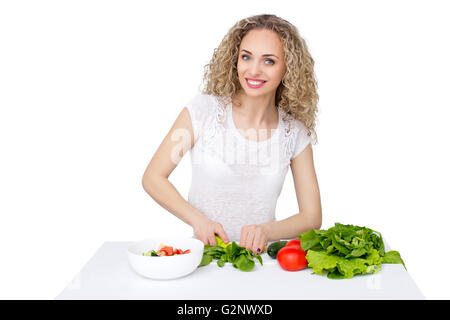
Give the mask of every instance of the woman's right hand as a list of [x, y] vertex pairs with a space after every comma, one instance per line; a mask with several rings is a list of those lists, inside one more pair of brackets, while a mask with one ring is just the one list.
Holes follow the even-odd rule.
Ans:
[[201, 217], [192, 224], [194, 231], [194, 236], [201, 241], [206, 245], [218, 245], [215, 238], [215, 234], [226, 243], [230, 241], [224, 230], [222, 225], [218, 222], [209, 219], [205, 217]]

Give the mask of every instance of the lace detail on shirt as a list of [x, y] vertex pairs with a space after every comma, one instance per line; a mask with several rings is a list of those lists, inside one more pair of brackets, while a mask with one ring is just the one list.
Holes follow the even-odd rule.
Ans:
[[299, 128], [293, 124], [295, 120], [293, 116], [287, 113], [282, 110], [283, 118], [283, 128], [282, 148], [283, 155], [285, 159], [290, 159], [294, 152], [295, 147], [297, 138], [299, 132]]
[[218, 125], [220, 125], [224, 126], [225, 124], [226, 115], [226, 111], [223, 106], [217, 105], [216, 106], [216, 110], [215, 117]]
[[214, 139], [219, 132], [223, 130], [224, 126], [224, 122], [226, 117], [226, 113], [221, 106], [216, 104], [214, 107], [214, 112], [212, 112], [212, 117], [208, 118], [205, 124], [204, 132], [201, 140], [205, 148], [212, 147]]

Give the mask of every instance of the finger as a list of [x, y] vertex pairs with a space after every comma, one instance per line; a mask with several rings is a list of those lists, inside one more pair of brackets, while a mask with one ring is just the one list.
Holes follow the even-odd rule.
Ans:
[[212, 245], [214, 246], [217, 245], [217, 244], [214, 233], [213, 233], [209, 235], [208, 236], [208, 242]]
[[260, 254], [263, 250], [265, 246], [265, 238], [263, 234], [260, 229], [258, 229], [255, 236], [254, 243], [254, 252], [257, 252], [255, 253]]
[[205, 245], [209, 245], [208, 236], [207, 238], [206, 234], [202, 234], [198, 236], [198, 239], [202, 241], [204, 244]]
[[253, 236], [251, 248], [254, 253], [258, 253], [258, 251], [257, 249], [261, 247], [258, 247], [260, 241], [260, 237], [257, 229], [254, 233]]
[[246, 240], [246, 249], [251, 250], [253, 246], [254, 236], [255, 236], [254, 232], [255, 231], [250, 229], [247, 233]]
[[218, 225], [217, 229], [216, 230], [217, 235], [226, 243], [229, 242], [229, 239], [224, 230], [222, 225]]
[[247, 227], [245, 226], [241, 228], [241, 233], [239, 245], [242, 247], [246, 247], [246, 242], [247, 234], [248, 230], [247, 232]]
[[205, 245], [209, 245], [209, 242], [207, 237], [202, 236], [200, 239], [204, 244]]
[[254, 226], [253, 225], [252, 230], [251, 249], [255, 254], [258, 253], [257, 249], [260, 248], [259, 245], [261, 235], [260, 232], [261, 231], [258, 227]]

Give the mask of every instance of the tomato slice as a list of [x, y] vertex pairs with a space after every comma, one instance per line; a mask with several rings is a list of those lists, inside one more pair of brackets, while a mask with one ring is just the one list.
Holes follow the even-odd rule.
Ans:
[[172, 256], [174, 252], [173, 251], [173, 247], [167, 246], [164, 247], [160, 249], [161, 252], [165, 252], [166, 254], [164, 255], [168, 256]]
[[156, 254], [159, 256], [166, 256], [167, 254], [168, 253], [164, 250], [160, 250], [162, 249], [158, 250]]
[[176, 254], [179, 255], [192, 252], [188, 249], [184, 251], [181, 249], [170, 246], [161, 245], [160, 249], [155, 253], [159, 256], [172, 256]]

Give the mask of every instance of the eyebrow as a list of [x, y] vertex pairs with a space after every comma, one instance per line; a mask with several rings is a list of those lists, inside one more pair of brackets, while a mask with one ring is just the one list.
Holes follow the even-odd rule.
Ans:
[[[263, 54], [262, 56], [264, 57], [269, 56], [273, 56], [277, 58], [278, 59], [279, 59], [276, 55], [272, 54]], [[249, 51], [244, 49], [240, 51], [244, 51], [250, 54], [253, 54]]]

